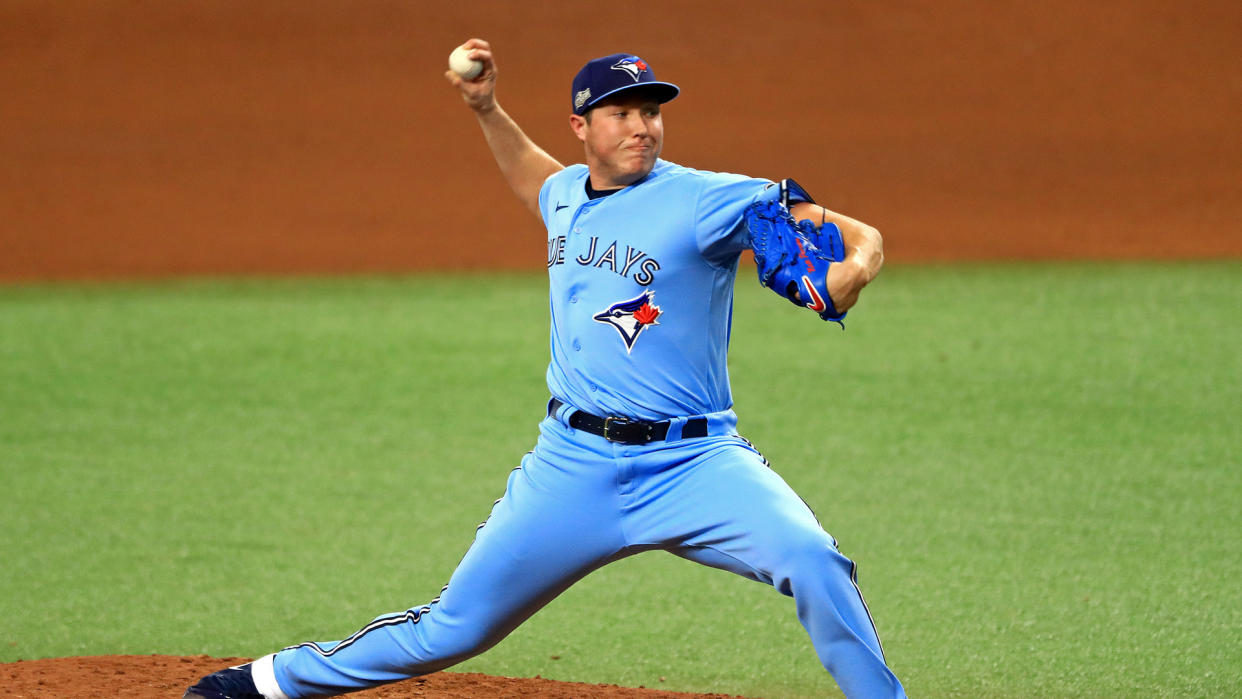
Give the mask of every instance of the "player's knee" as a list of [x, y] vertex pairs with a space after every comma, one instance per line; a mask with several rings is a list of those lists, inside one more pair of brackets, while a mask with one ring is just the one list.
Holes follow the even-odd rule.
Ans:
[[437, 644], [435, 653], [450, 664], [462, 662], [483, 652], [495, 645], [500, 639], [480, 629], [462, 629], [450, 639], [446, 639]]
[[406, 647], [409, 651], [409, 656], [401, 663], [411, 675], [419, 675], [448, 668], [477, 655], [485, 651], [497, 643], [503, 636], [492, 633], [478, 626], [462, 624], [453, 626], [450, 631], [447, 627], [429, 624], [415, 630], [416, 636]]
[[822, 532], [818, 534], [791, 537], [785, 540], [781, 549], [779, 573], [776, 577], [775, 585], [783, 594], [792, 595], [797, 587], [803, 587], [826, 576], [849, 575], [853, 568], [853, 563], [839, 552], [830, 536]]

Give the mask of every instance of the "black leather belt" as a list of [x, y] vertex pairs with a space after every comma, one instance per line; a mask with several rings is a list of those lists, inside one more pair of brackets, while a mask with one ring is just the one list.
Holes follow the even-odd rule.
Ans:
[[[645, 444], [666, 439], [670, 425], [669, 421], [652, 422], [640, 421], [622, 417], [599, 417], [577, 409], [570, 414], [568, 421], [570, 427], [594, 434], [612, 442], [627, 444]], [[708, 422], [706, 417], [699, 416], [688, 419], [682, 429], [681, 438], [694, 438], [708, 436]], [[548, 410], [550, 416], [554, 416], [560, 408], [566, 404], [555, 398], [551, 398]]]

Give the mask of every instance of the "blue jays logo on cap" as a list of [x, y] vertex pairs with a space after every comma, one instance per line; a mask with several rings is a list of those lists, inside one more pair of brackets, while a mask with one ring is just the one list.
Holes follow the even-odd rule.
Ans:
[[574, 114], [582, 115], [603, 99], [625, 90], [641, 88], [648, 92], [660, 103], [668, 102], [676, 97], [680, 90], [676, 85], [656, 80], [653, 72], [648, 63], [639, 57], [631, 54], [614, 54], [589, 61], [574, 78], [571, 90], [571, 101]]
[[662, 315], [662, 310], [651, 302], [655, 291], [647, 290], [635, 298], [613, 304], [593, 317], [595, 321], [610, 325], [619, 332], [629, 354], [639, 335], [648, 328], [659, 323], [657, 319]]
[[620, 60], [611, 66], [611, 70], [619, 70], [625, 72], [631, 76], [636, 83], [640, 80], [641, 73], [648, 70], [647, 63], [636, 57], [628, 57]]

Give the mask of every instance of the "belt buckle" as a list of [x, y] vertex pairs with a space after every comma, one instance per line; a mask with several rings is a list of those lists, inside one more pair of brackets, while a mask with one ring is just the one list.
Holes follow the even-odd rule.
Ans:
[[[634, 444], [644, 444], [651, 441], [651, 425], [647, 423], [631, 420], [629, 418], [609, 416], [605, 418], [603, 429], [603, 437], [610, 442]], [[619, 428], [623, 430], [634, 425], [646, 425], [647, 431], [643, 439], [639, 440], [612, 434], [611, 430], [615, 428]]]

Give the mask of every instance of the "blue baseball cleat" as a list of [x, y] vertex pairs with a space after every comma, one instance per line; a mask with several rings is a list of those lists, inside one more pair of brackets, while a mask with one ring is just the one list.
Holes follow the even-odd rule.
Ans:
[[204, 677], [196, 684], [188, 689], [182, 699], [265, 699], [264, 695], [258, 691], [252, 678], [251, 664], [247, 663], [215, 672]]

